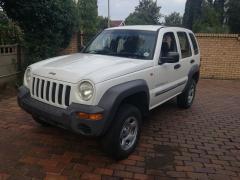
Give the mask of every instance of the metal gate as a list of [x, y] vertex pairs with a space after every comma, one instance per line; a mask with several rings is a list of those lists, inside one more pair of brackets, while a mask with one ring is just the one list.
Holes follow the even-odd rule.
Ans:
[[12, 45], [0, 45], [0, 86], [11, 81], [14, 81], [17, 77], [18, 73], [19, 75], [21, 71], [21, 63], [22, 65], [21, 58], [21, 47], [16, 44]]

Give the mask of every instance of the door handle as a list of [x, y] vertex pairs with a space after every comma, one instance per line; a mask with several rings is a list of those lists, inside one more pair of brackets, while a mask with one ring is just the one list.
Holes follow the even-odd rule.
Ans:
[[175, 65], [174, 68], [175, 70], [181, 68], [181, 65], [179, 64]]
[[195, 60], [191, 60], [190, 62], [191, 64], [195, 63]]

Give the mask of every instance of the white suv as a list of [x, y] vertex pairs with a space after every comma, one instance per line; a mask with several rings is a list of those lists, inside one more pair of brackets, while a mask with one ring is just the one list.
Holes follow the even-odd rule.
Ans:
[[24, 85], [19, 89], [18, 100], [20, 106], [32, 115], [34, 120], [43, 125], [54, 125], [69, 129], [86, 136], [96, 136], [101, 137], [104, 150], [117, 159], [122, 159], [127, 157], [135, 148], [138, 141], [143, 117], [147, 115], [149, 111], [156, 107], [177, 96], [177, 102], [180, 108], [188, 108], [192, 105], [195, 95], [196, 85], [199, 79], [200, 53], [196, 39], [192, 31], [182, 28], [158, 26], [126, 26], [124, 27], [110, 28], [103, 31], [84, 48], [81, 53], [58, 57], [39, 62], [28, 67], [25, 73], [24, 80]]

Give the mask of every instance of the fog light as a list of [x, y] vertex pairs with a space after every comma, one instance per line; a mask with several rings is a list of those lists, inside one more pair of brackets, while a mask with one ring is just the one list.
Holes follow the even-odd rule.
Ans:
[[77, 116], [81, 119], [85, 119], [97, 121], [98, 120], [102, 120], [103, 119], [103, 115], [99, 113], [95, 114], [91, 114], [80, 112], [76, 114], [78, 115]]

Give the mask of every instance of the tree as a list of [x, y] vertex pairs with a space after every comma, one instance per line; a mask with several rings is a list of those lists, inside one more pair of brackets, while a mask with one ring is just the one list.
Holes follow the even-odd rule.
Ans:
[[240, 18], [239, 14], [240, 8], [240, 1], [238, 0], [230, 0], [228, 4], [228, 9], [227, 14], [228, 20], [228, 24], [232, 33], [240, 33]]
[[98, 11], [97, 0], [79, 0], [78, 3], [77, 8], [78, 6], [79, 19], [80, 23], [79, 24], [81, 33], [82, 31], [84, 35], [85, 40], [84, 38], [85, 43], [95, 35], [97, 31], [98, 25]]
[[169, 14], [171, 15], [165, 16], [165, 25], [170, 26], [182, 26], [182, 15], [181, 17], [180, 13], [174, 12], [173, 13]]
[[68, 45], [72, 35], [75, 30], [76, 26], [77, 18], [76, 4], [71, 0], [50, 0], [46, 1], [32, 0], [0, 0], [0, 4], [10, 18], [17, 22], [24, 32], [24, 36], [26, 52], [25, 53], [27, 60], [27, 64], [28, 64], [44, 59], [54, 56], [58, 53], [60, 49], [64, 48]]
[[157, 4], [155, 1], [151, 0], [141, 0], [139, 4], [135, 9], [135, 11], [128, 16], [125, 21], [126, 24], [129, 25], [152, 25], [159, 24], [159, 20], [161, 16], [160, 11], [161, 7], [157, 6]]
[[107, 17], [99, 16], [98, 17], [98, 23], [97, 27], [98, 31], [101, 31], [107, 28], [108, 28], [108, 18]]
[[185, 12], [183, 18], [183, 26], [188, 27], [186, 28], [192, 29], [193, 27], [194, 22], [198, 20], [200, 18], [201, 14], [201, 9], [203, 0], [187, 0], [186, 3], [185, 8]]
[[4, 12], [0, 10], [0, 44], [11, 44], [22, 43], [23, 41], [23, 33], [19, 26], [14, 22], [11, 21]]
[[193, 24], [193, 31], [196, 32], [213, 33], [223, 33], [228, 32], [228, 28], [223, 26], [219, 17], [220, 16], [215, 9], [212, 2], [210, 1], [203, 1], [201, 13], [201, 15], [197, 21]]
[[214, 3], [214, 7], [217, 12], [219, 15], [220, 20], [222, 24], [224, 23], [225, 13], [225, 9], [224, 11], [225, 7], [225, 1], [227, 0], [215, 0]]

